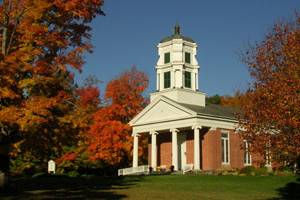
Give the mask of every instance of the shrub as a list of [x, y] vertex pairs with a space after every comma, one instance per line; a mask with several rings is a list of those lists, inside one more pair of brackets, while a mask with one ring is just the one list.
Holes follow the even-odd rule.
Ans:
[[76, 171], [69, 171], [67, 174], [67, 176], [72, 177], [78, 177], [79, 175], [80, 174]]
[[10, 164], [10, 173], [13, 175], [31, 176], [37, 173], [42, 172], [46, 172], [46, 166], [42, 166], [42, 164], [40, 160], [37, 160], [27, 155], [19, 155], [18, 157], [11, 159]]
[[247, 166], [245, 167], [240, 170], [240, 174], [253, 175], [251, 176], [255, 175], [256, 170], [255, 167], [251, 166]]
[[261, 168], [257, 168], [256, 171], [256, 175], [259, 175], [264, 176], [269, 175], [268, 168], [266, 167], [259, 167]]
[[275, 175], [282, 176], [289, 176], [294, 175], [293, 171], [290, 167], [286, 166], [285, 166], [283, 167], [282, 167], [278, 170], [274, 172]]

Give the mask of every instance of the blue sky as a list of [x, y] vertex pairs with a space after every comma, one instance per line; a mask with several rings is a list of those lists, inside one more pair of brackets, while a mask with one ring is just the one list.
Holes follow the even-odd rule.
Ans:
[[79, 84], [91, 73], [104, 82], [98, 86], [103, 94], [106, 83], [125, 70], [134, 65], [140, 70], [144, 71], [149, 77], [150, 83], [145, 95], [155, 90], [155, 65], [158, 57], [156, 45], [164, 37], [172, 34], [173, 28], [177, 21], [180, 25], [182, 34], [192, 38], [198, 43], [198, 61], [200, 65], [199, 88], [208, 95], [218, 94], [223, 95], [231, 95], [238, 89], [244, 90], [248, 85], [250, 80], [247, 68], [239, 59], [237, 53], [249, 43], [261, 40], [269, 28], [278, 20], [289, 20], [300, 7], [300, 0], [190, 0], [106, 0], [103, 9], [106, 14], [105, 18], [99, 15], [92, 23], [92, 43], [95, 47], [93, 53], [85, 56], [86, 63], [81, 74], [76, 74], [76, 79]]

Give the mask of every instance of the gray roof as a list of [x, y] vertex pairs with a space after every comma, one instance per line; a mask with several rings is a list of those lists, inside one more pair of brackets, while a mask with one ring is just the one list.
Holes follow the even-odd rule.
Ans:
[[240, 111], [237, 107], [232, 107], [217, 105], [212, 104], [210, 105], [206, 105], [205, 107], [201, 106], [186, 104], [178, 103], [181, 105], [191, 110], [192, 110], [198, 114], [207, 115], [224, 118], [236, 119], [236, 115], [241, 112]]
[[180, 33], [180, 27], [177, 23], [177, 25], [175, 25], [174, 30], [174, 34], [170, 36], [168, 36], [164, 38], [159, 42], [162, 43], [170, 41], [174, 39], [182, 39], [189, 42], [196, 43], [191, 38], [184, 36]]
[[161, 40], [160, 43], [162, 43], [170, 41], [174, 39], [182, 39], [189, 42], [194, 43], [195, 43], [191, 38], [184, 36], [180, 34], [181, 35], [172, 34], [174, 35], [168, 36], [166, 37]]

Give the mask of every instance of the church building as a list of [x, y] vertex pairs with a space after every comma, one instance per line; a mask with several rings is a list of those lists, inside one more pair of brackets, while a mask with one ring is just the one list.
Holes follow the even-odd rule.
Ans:
[[235, 117], [235, 109], [218, 105], [206, 105], [205, 98], [205, 94], [200, 91], [198, 80], [200, 67], [197, 61], [197, 45], [194, 40], [181, 34], [180, 27], [176, 24], [173, 34], [161, 40], [158, 45], [158, 53], [159, 57], [156, 66], [156, 91], [150, 95], [150, 104], [129, 122], [133, 129], [132, 135], [134, 139], [133, 160], [133, 168], [139, 166], [138, 154], [139, 136], [144, 134], [149, 135], [148, 156], [148, 164], [155, 170], [159, 167], [164, 167], [168, 169], [172, 166], [175, 171], [183, 170], [188, 167], [199, 170], [237, 169], [252, 164], [252, 157], [247, 151], [248, 143], [242, 140], [236, 130], [238, 121]]

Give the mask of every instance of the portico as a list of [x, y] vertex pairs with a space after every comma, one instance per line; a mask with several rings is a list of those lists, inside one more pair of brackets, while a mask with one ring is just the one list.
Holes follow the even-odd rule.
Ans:
[[[187, 140], [186, 133], [187, 127], [174, 129], [170, 129], [169, 131], [163, 130], [160, 134], [171, 134], [171, 145], [172, 165], [174, 166], [174, 170], [179, 170], [183, 169], [186, 164], [190, 164], [194, 165], [194, 170], [200, 170], [200, 156], [201, 152], [200, 145], [200, 132], [201, 126], [192, 126], [188, 128], [193, 131], [193, 136], [194, 140], [193, 144], [194, 148], [192, 153], [187, 151], [191, 150], [186, 148], [186, 138]], [[151, 163], [150, 165], [153, 169], [155, 171], [157, 167], [157, 159], [158, 153], [157, 138], [160, 133], [157, 131], [150, 131], [143, 134], [150, 134], [151, 138]], [[137, 150], [139, 145], [134, 145], [133, 166], [138, 167], [138, 154]], [[188, 163], [186, 155], [189, 154], [194, 154], [193, 163]], [[140, 134], [134, 134], [134, 144], [137, 144], [139, 139]], [[161, 163], [162, 165], [166, 165], [166, 163]]]

